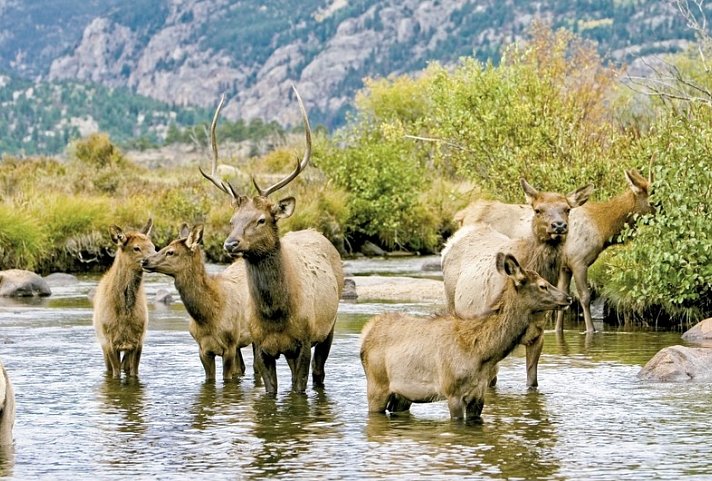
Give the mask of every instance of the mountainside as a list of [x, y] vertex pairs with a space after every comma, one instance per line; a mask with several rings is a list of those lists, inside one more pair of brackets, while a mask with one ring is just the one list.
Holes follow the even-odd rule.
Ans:
[[364, 76], [382, 76], [394, 73], [417, 72], [433, 59], [448, 64], [464, 54], [497, 61], [500, 47], [526, 35], [527, 28], [536, 19], [548, 20], [555, 27], [565, 27], [597, 42], [602, 53], [613, 62], [627, 62], [641, 55], [678, 50], [694, 37], [670, 2], [655, 0], [578, 1], [464, 0], [277, 0], [262, 2], [250, 0], [53, 0], [0, 0], [0, 70], [36, 81], [77, 81], [131, 89], [134, 93], [179, 106], [213, 107], [222, 92], [229, 98], [224, 112], [227, 118], [262, 118], [288, 124], [299, 121], [299, 113], [290, 91], [291, 81], [297, 84], [314, 121], [333, 127], [340, 124]]

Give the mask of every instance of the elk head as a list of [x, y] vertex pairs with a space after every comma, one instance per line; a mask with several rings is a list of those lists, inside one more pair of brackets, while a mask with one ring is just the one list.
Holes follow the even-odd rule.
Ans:
[[261, 188], [253, 176], [252, 181], [259, 195], [252, 197], [238, 194], [230, 183], [222, 180], [216, 174], [218, 156], [215, 129], [221, 108], [224, 102], [224, 96], [220, 101], [212, 122], [210, 131], [211, 147], [213, 155], [211, 174], [207, 174], [200, 168], [200, 173], [222, 191], [230, 195], [235, 210], [230, 222], [232, 231], [224, 243], [224, 248], [229, 254], [258, 258], [275, 251], [279, 243], [277, 221], [292, 215], [296, 202], [294, 197], [287, 197], [275, 202], [269, 199], [269, 195], [284, 187], [297, 177], [308, 164], [311, 156], [311, 131], [305, 108], [297, 90], [293, 87], [305, 123], [306, 148], [302, 160], [297, 159], [295, 168], [289, 175], [268, 188]]
[[592, 184], [580, 188], [566, 195], [550, 192], [540, 192], [527, 183], [525, 179], [521, 177], [520, 182], [525, 194], [527, 202], [531, 205], [535, 213], [532, 222], [536, 237], [542, 242], [563, 242], [568, 231], [568, 219], [571, 209], [581, 206], [587, 201], [593, 190]]
[[537, 311], [550, 310], [569, 307], [573, 299], [566, 293], [555, 287], [533, 270], [525, 270], [513, 255], [499, 252], [496, 257], [496, 268], [499, 273], [508, 277], [511, 279], [519, 295], [524, 297], [530, 304], [533, 309]]
[[155, 247], [150, 238], [150, 234], [152, 229], [153, 223], [149, 217], [147, 224], [139, 231], [124, 232], [118, 225], [110, 225], [110, 232], [112, 240], [117, 246], [122, 256], [126, 256], [131, 264], [135, 264], [136, 266], [140, 266], [143, 259], [148, 256], [155, 253]]
[[180, 237], [156, 253], [145, 258], [142, 262], [142, 266], [145, 271], [152, 272], [157, 272], [174, 277], [185, 270], [193, 261], [196, 255], [201, 256], [200, 246], [202, 242], [204, 229], [202, 225], [195, 225], [192, 230], [188, 228], [187, 224], [182, 224], [180, 231]]
[[650, 203], [649, 197], [652, 183], [652, 170], [649, 178], [645, 179], [636, 169], [625, 170], [626, 180], [634, 196], [634, 203], [633, 214], [637, 214], [641, 215], [654, 213], [655, 209]]

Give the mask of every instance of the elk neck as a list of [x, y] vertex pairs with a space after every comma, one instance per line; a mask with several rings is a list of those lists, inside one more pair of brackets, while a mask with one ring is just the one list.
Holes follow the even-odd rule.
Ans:
[[202, 258], [202, 254], [199, 250], [192, 256], [192, 260], [186, 268], [179, 271], [174, 280], [174, 284], [180, 295], [186, 310], [196, 323], [203, 325], [210, 323], [224, 303], [224, 295], [215, 277], [208, 275]]
[[497, 363], [509, 354], [519, 344], [529, 325], [531, 314], [521, 300], [512, 282], [508, 280], [507, 285], [495, 302], [491, 311], [475, 319], [457, 319], [455, 327], [461, 346], [468, 351], [474, 351], [481, 360], [482, 364], [490, 362]]
[[142, 284], [142, 277], [143, 271], [140, 265], [128, 256], [124, 255], [121, 249], [118, 249], [115, 259], [109, 271], [111, 290], [111, 295], [115, 297], [115, 304], [121, 311], [131, 312], [138, 301], [138, 292]]
[[278, 323], [288, 322], [293, 310], [292, 296], [287, 269], [288, 268], [279, 242], [274, 249], [261, 256], [244, 256], [250, 295], [257, 314], [263, 320]]
[[542, 242], [532, 237], [521, 240], [517, 252], [525, 254], [520, 257], [524, 267], [529, 270], [533, 270], [553, 285], [557, 284], [562, 261], [564, 239], [560, 239], [556, 242]]
[[624, 193], [617, 196], [607, 201], [587, 204], [582, 207], [590, 221], [593, 223], [603, 239], [608, 243], [610, 239], [618, 235], [628, 223], [632, 222], [633, 215], [636, 211], [636, 201], [635, 194], [629, 190]]

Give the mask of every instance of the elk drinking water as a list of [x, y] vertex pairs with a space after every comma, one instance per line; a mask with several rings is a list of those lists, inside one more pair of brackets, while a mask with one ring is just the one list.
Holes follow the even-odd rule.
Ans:
[[190, 230], [185, 225], [181, 230], [181, 237], [173, 241], [158, 252], [144, 259], [142, 263], [143, 269], [150, 272], [158, 272], [173, 277], [176, 288], [190, 317], [189, 332], [198, 344], [200, 359], [204, 369], [206, 380], [214, 380], [216, 376], [215, 357], [221, 355], [223, 363], [223, 379], [227, 381], [245, 373], [244, 361], [240, 349], [251, 344], [246, 312], [249, 302], [244, 261], [239, 259], [220, 274], [209, 275], [206, 270], [201, 247], [204, 229], [201, 224]]
[[[646, 179], [635, 169], [624, 172], [629, 189], [617, 196], [604, 202], [591, 202], [571, 212], [569, 232], [563, 250], [563, 267], [558, 284], [559, 288], [568, 290], [572, 274], [576, 282], [576, 287], [583, 310], [586, 332], [595, 332], [590, 310], [591, 294], [587, 276], [588, 269], [598, 257], [615, 239], [625, 226], [631, 224], [637, 216], [654, 212], [649, 200], [652, 178]], [[529, 205], [509, 204], [493, 201], [476, 201], [456, 214], [456, 219], [461, 225], [488, 224], [494, 229], [512, 238], [526, 237], [531, 231], [531, 224], [534, 213]], [[556, 331], [563, 331], [563, 312], [557, 312]]]
[[98, 284], [94, 298], [93, 321], [98, 340], [102, 348], [107, 370], [114, 378], [119, 378], [122, 367], [128, 376], [138, 376], [138, 370], [148, 319], [148, 309], [142, 282], [142, 260], [147, 256], [155, 253], [155, 248], [149, 237], [153, 224], [151, 218], [141, 231], [125, 232], [115, 224], [110, 227], [111, 238], [118, 248], [113, 264]]
[[[455, 315], [466, 318], [478, 316], [488, 311], [504, 286], [504, 278], [498, 275], [494, 262], [497, 252], [503, 251], [515, 255], [526, 268], [537, 272], [550, 283], [556, 284], [560, 273], [563, 247], [568, 229], [569, 212], [585, 203], [593, 189], [590, 184], [566, 195], [549, 192], [539, 192], [522, 178], [520, 182], [528, 202], [535, 213], [530, 224], [530, 234], [524, 239], [511, 239], [485, 224], [466, 226], [457, 231], [447, 243], [442, 255], [443, 276], [448, 308]], [[527, 368], [527, 384], [531, 387], [538, 386], [537, 371], [538, 361], [543, 348], [543, 325], [546, 317], [541, 314], [536, 316], [521, 342], [526, 346]]]
[[222, 180], [216, 175], [217, 151], [215, 128], [223, 102], [219, 104], [214, 116], [210, 133], [213, 154], [211, 175], [200, 169], [202, 175], [222, 191], [230, 195], [235, 210], [230, 222], [232, 231], [223, 244], [227, 252], [244, 257], [251, 302], [250, 331], [256, 349], [255, 362], [262, 375], [266, 391], [272, 394], [277, 392], [276, 359], [281, 355], [285, 356], [292, 373], [292, 389], [298, 392], [305, 392], [313, 346], [312, 378], [314, 387], [324, 386], [324, 365], [330, 350], [338, 305], [343, 283], [342, 263], [338, 252], [324, 236], [313, 230], [290, 232], [281, 239], [278, 234], [277, 221], [292, 215], [295, 205], [295, 198], [290, 196], [274, 202], [267, 197], [290, 183], [308, 164], [311, 153], [311, 133], [306, 112], [298, 92], [294, 89], [305, 124], [306, 148], [304, 156], [292, 173], [269, 188], [263, 189], [252, 179], [258, 195], [251, 198], [238, 194], [230, 183]]
[[451, 418], [458, 419], [465, 417], [470, 420], [480, 417], [484, 403], [485, 392], [496, 371], [496, 364], [509, 354], [525, 335], [534, 313], [568, 306], [571, 301], [568, 295], [554, 287], [534, 271], [523, 269], [514, 256], [499, 252], [493, 265], [506, 283], [488, 312], [479, 317], [467, 319], [451, 314], [427, 319], [420, 319], [400, 313], [392, 313], [376, 316], [364, 327], [360, 354], [367, 381], [368, 408], [370, 412], [396, 412], [408, 410], [413, 402], [431, 402], [447, 398]]

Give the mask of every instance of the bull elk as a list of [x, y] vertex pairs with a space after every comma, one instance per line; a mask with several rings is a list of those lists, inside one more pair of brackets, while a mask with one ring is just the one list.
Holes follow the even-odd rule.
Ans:
[[[654, 212], [649, 200], [652, 181], [652, 175], [647, 180], [635, 169], [623, 172], [629, 188], [614, 198], [601, 202], [590, 202], [579, 209], [572, 211], [570, 218], [570, 228], [564, 248], [563, 259], [563, 269], [557, 286], [561, 289], [568, 290], [572, 274], [576, 282], [576, 286], [584, 316], [586, 332], [595, 332], [590, 312], [591, 292], [588, 284], [587, 271], [605, 249], [611, 245], [626, 225], [632, 224], [637, 216]], [[531, 230], [531, 220], [535, 212], [527, 205], [508, 204], [494, 201], [476, 201], [456, 214], [456, 220], [462, 225], [470, 225], [478, 223], [486, 223], [496, 230], [512, 238], [526, 237]], [[563, 331], [563, 312], [557, 312], [556, 331]]]
[[215, 356], [221, 356], [223, 367], [222, 374], [225, 381], [233, 379], [237, 375], [244, 375], [245, 365], [240, 349], [251, 344], [251, 340], [245, 312], [248, 307], [246, 270], [242, 258], [238, 260], [221, 273], [213, 275], [207, 273], [201, 247], [204, 229], [202, 225], [194, 226], [191, 231], [185, 224], [181, 229], [180, 237], [156, 253], [143, 259], [142, 266], [145, 271], [162, 273], [174, 278], [174, 283], [184, 305], [190, 316], [189, 331], [199, 347], [199, 356], [208, 382], [216, 378]]
[[[442, 254], [443, 277], [448, 308], [451, 313], [464, 318], [476, 317], [488, 311], [504, 287], [504, 280], [494, 268], [496, 253], [501, 251], [513, 254], [527, 269], [534, 270], [550, 283], [557, 284], [561, 268], [564, 242], [568, 231], [568, 222], [570, 210], [583, 206], [594, 188], [590, 184], [566, 195], [550, 192], [539, 192], [522, 178], [520, 182], [528, 203], [535, 214], [531, 219], [529, 236], [521, 239], [512, 239], [496, 231], [486, 224], [469, 225], [461, 228], [449, 239]], [[526, 347], [527, 383], [530, 388], [538, 385], [537, 373], [538, 363], [543, 347], [543, 329], [546, 315], [540, 314], [535, 316], [526, 333], [520, 340]]]
[[322, 387], [324, 382], [324, 365], [330, 351], [339, 300], [343, 284], [343, 270], [339, 253], [323, 235], [311, 229], [291, 232], [279, 238], [277, 222], [292, 215], [296, 202], [293, 196], [274, 202], [267, 197], [293, 181], [308, 164], [311, 153], [311, 132], [306, 111], [296, 88], [293, 88], [305, 123], [306, 148], [303, 158], [289, 175], [268, 188], [261, 189], [253, 176], [252, 180], [258, 194], [252, 198], [238, 194], [233, 186], [216, 175], [218, 154], [215, 129], [224, 98], [217, 107], [210, 130], [211, 147], [213, 154], [211, 175], [200, 169], [201, 174], [223, 192], [231, 196], [234, 212], [230, 221], [231, 232], [224, 243], [225, 250], [232, 255], [243, 256], [247, 272], [247, 281], [251, 302], [250, 331], [256, 350], [255, 360], [268, 393], [277, 393], [276, 359], [284, 354], [292, 373], [292, 389], [298, 392], [305, 392], [308, 377], [312, 346], [315, 350], [312, 365], [313, 387]]
[[117, 246], [116, 256], [111, 267], [99, 282], [94, 299], [93, 324], [102, 349], [107, 370], [114, 378], [119, 378], [122, 367], [128, 376], [138, 376], [138, 370], [148, 319], [148, 310], [143, 284], [141, 260], [155, 252], [155, 248], [149, 237], [153, 224], [150, 218], [146, 225], [139, 231], [124, 232], [119, 226], [114, 225], [110, 227], [111, 238]]
[[4, 446], [12, 444], [13, 440], [13, 434], [12, 434], [15, 418], [15, 397], [13, 388], [4, 366], [0, 362], [0, 446]]
[[534, 313], [568, 306], [571, 301], [569, 296], [556, 288], [532, 270], [523, 270], [515, 256], [498, 252], [493, 266], [506, 284], [488, 312], [474, 318], [463, 318], [453, 314], [427, 319], [419, 319], [399, 313], [390, 313], [377, 316], [369, 321], [363, 330], [360, 354], [367, 381], [368, 408], [370, 412], [396, 412], [408, 410], [413, 402], [431, 402], [447, 398], [451, 418], [472, 420], [480, 417], [484, 404], [485, 391], [496, 371], [496, 364], [508, 355], [525, 335]]

